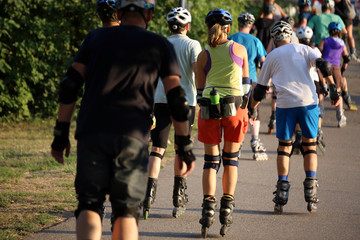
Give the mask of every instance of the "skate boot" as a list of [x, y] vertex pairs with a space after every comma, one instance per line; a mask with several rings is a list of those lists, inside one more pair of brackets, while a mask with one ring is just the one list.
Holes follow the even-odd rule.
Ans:
[[251, 143], [251, 147], [254, 154], [253, 157], [256, 161], [264, 161], [268, 160], [268, 155], [266, 153], [266, 149], [260, 141], [260, 139], [252, 139], [250, 143]]
[[349, 50], [351, 51], [350, 52], [351, 60], [353, 60], [359, 63], [360, 63], [360, 57], [357, 56], [356, 50], [357, 49], [353, 48]]
[[275, 196], [273, 200], [274, 204], [275, 202], [274, 212], [278, 214], [282, 214], [283, 210], [283, 206], [287, 204], [288, 199], [289, 195], [290, 184], [288, 181], [284, 180], [278, 180], [276, 187], [277, 187], [277, 190], [274, 192], [273, 193]]
[[188, 201], [188, 197], [185, 193], [185, 191], [187, 188], [186, 179], [183, 177], [181, 177], [175, 176], [174, 180], [173, 199], [173, 203], [174, 207], [172, 215], [176, 218], [180, 216], [185, 212], [186, 208], [186, 204]]
[[307, 210], [310, 212], [316, 212], [317, 210], [317, 204], [319, 201], [318, 197], [317, 196], [318, 180], [314, 178], [306, 178], [303, 183], [304, 185], [304, 194], [305, 200], [308, 204], [307, 206]]
[[269, 134], [271, 135], [273, 131], [273, 130], [275, 127], [276, 121], [275, 117], [271, 116], [270, 119], [268, 126], [268, 134]]
[[201, 234], [202, 238], [206, 238], [207, 236], [208, 231], [209, 227], [213, 224], [215, 218], [215, 214], [217, 205], [216, 202], [216, 198], [213, 196], [208, 197], [204, 198], [202, 206], [202, 217], [199, 222], [202, 226], [201, 230]]
[[157, 180], [159, 179], [149, 177], [148, 179], [148, 183], [147, 188], [145, 199], [143, 203], [143, 216], [145, 220], [148, 218], [149, 212], [150, 209], [155, 200], [156, 194], [157, 184]]
[[348, 92], [346, 91], [342, 91], [341, 96], [342, 94], [343, 101], [346, 105], [348, 108], [348, 110], [353, 111], [357, 111], [357, 107], [355, 102], [352, 101], [350, 96]]
[[301, 137], [302, 139], [302, 132], [300, 131], [296, 131], [295, 136], [295, 141], [293, 143], [293, 154], [298, 155], [299, 155], [301, 151], [300, 152], [300, 148], [302, 143]]
[[219, 216], [222, 226], [220, 230], [220, 234], [223, 236], [225, 236], [229, 229], [231, 224], [233, 223], [232, 214], [235, 206], [234, 199], [231, 195], [224, 195], [221, 199], [220, 216]]
[[336, 115], [338, 122], [338, 123], [337, 127], [341, 128], [346, 126], [346, 121], [347, 119], [345, 115], [344, 114], [344, 109], [337, 109], [336, 111]]
[[324, 155], [325, 152], [325, 144], [323, 138], [323, 132], [321, 128], [318, 129], [317, 141], [317, 145], [320, 150]]

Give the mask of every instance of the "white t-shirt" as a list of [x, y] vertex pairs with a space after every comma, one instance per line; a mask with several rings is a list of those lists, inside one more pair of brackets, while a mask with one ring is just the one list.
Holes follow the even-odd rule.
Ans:
[[[316, 67], [312, 67], [310, 70], [310, 74], [313, 80], [317, 82], [319, 82], [319, 77], [318, 72]], [[313, 48], [313, 50], [315, 50], [320, 56], [322, 55], [320, 51], [317, 47]]]
[[[190, 106], [196, 106], [196, 89], [195, 78], [192, 66], [192, 64], [196, 62], [199, 54], [202, 50], [200, 43], [196, 40], [190, 39], [188, 36], [180, 34], [171, 35], [168, 39], [173, 45], [180, 65], [181, 73], [181, 86], [184, 90], [188, 101]], [[159, 80], [156, 90], [154, 99], [155, 103], [167, 103], [167, 99], [162, 81]]]
[[277, 107], [282, 108], [290, 108], [306, 106], [318, 104], [318, 99], [314, 82], [310, 74], [310, 68], [315, 66], [315, 60], [322, 56], [310, 47], [302, 44], [290, 43], [279, 47], [270, 52], [266, 58], [262, 68], [257, 83], [267, 87], [270, 77], [275, 86], [277, 94]]

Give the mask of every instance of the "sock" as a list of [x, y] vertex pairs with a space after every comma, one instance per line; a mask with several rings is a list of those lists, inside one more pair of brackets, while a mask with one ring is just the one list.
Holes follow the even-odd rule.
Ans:
[[252, 137], [252, 140], [257, 139], [259, 138], [260, 122], [259, 120], [255, 120], [252, 126], [250, 124], [250, 129]]
[[306, 177], [307, 178], [311, 178], [309, 177], [316, 178], [316, 171], [305, 171]]
[[287, 181], [288, 179], [288, 175], [279, 175], [278, 178], [278, 180], [283, 180]]

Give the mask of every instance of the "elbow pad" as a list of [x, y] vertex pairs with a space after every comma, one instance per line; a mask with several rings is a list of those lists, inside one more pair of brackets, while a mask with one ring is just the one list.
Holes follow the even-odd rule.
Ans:
[[322, 73], [323, 77], [327, 77], [332, 75], [332, 71], [331, 69], [332, 65], [327, 61], [322, 58], [318, 58], [317, 60], [316, 58], [316, 66], [320, 71]]
[[61, 81], [60, 84], [59, 97], [59, 101], [60, 103], [69, 104], [75, 102], [80, 94], [81, 90], [80, 92], [82, 86], [84, 82], [84, 80], [80, 73], [74, 69], [75, 68], [70, 67], [67, 72], [65, 76]]
[[345, 56], [343, 56], [343, 63], [345, 64], [350, 62], [351, 58], [351, 56], [349, 55]]
[[266, 94], [266, 92], [268, 88], [267, 86], [262, 86], [264, 85], [257, 84], [254, 89], [253, 97], [255, 101], [260, 101], [265, 98]]
[[190, 111], [189, 105], [185, 95], [185, 93], [182, 87], [179, 86], [172, 89], [167, 93], [167, 97], [168, 103], [172, 117], [177, 121], [182, 122], [186, 121], [189, 119]]

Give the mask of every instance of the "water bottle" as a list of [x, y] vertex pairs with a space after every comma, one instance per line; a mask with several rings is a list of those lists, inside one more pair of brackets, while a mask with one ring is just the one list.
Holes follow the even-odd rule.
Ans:
[[221, 114], [220, 97], [220, 96], [217, 90], [214, 89], [216, 88], [213, 88], [210, 93], [211, 106], [210, 107], [210, 117], [213, 119], [220, 120], [222, 116]]

